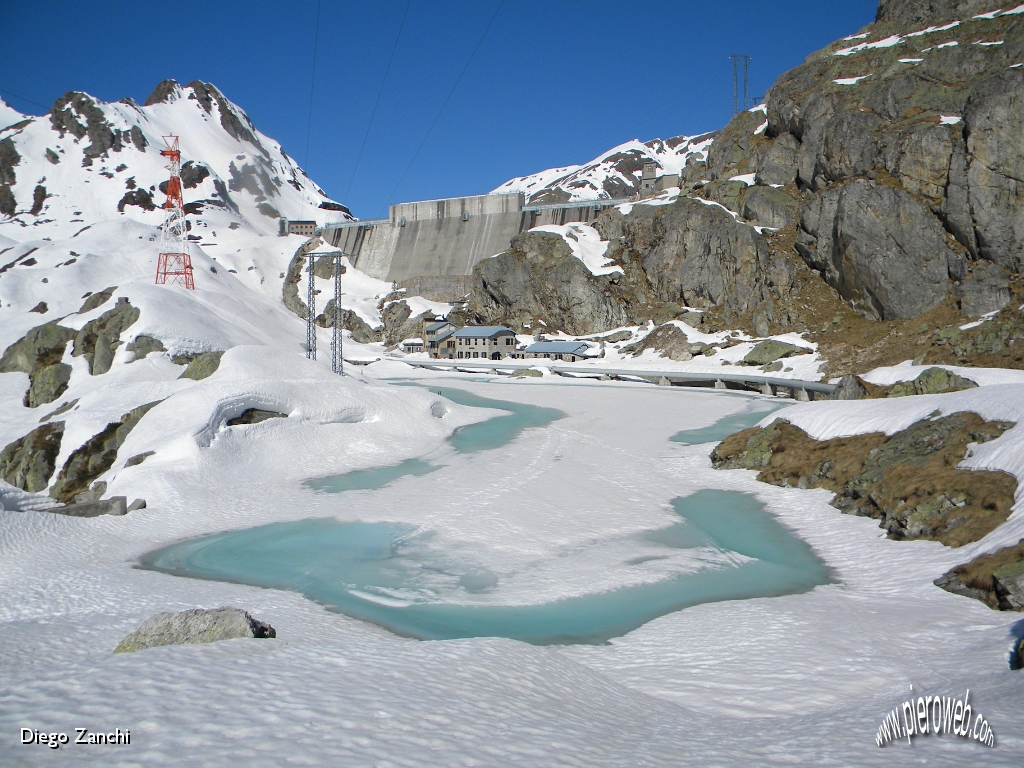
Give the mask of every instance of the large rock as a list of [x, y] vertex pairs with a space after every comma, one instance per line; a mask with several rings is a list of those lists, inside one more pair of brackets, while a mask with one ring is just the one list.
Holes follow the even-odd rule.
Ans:
[[621, 348], [621, 353], [637, 356], [649, 349], [659, 352], [661, 356], [676, 361], [687, 361], [692, 359], [695, 354], [703, 354], [708, 345], [701, 343], [691, 343], [684, 332], [673, 324], [665, 324], [655, 329], [638, 342]]
[[[344, 329], [349, 331], [354, 342], [366, 344], [378, 342], [383, 339], [384, 329], [380, 328], [375, 329], [368, 324], [353, 310], [342, 308], [340, 314], [340, 326]], [[328, 301], [323, 313], [317, 316], [316, 323], [321, 327], [333, 327], [334, 321], [334, 298]]]
[[164, 613], [158, 614], [145, 621], [139, 628], [125, 637], [114, 650], [114, 653], [132, 652], [159, 646], [207, 643], [236, 638], [276, 638], [276, 631], [270, 624], [254, 618], [245, 610], [229, 607], [208, 610], [194, 609], [176, 613]]
[[883, 397], [897, 397], [919, 395], [936, 394], [963, 390], [977, 387], [978, 383], [940, 367], [931, 367], [922, 372], [918, 377], [911, 381], [900, 382], [884, 389], [879, 395]]
[[949, 290], [947, 261], [954, 258], [939, 222], [906, 192], [862, 179], [819, 193], [802, 214], [796, 247], [810, 267], [819, 271], [827, 282], [856, 309], [868, 317], [883, 320], [912, 318], [931, 309], [943, 299]]
[[800, 144], [792, 134], [785, 133], [775, 138], [758, 165], [755, 178], [757, 183], [763, 185], [786, 185], [795, 181], [797, 174], [797, 154]]
[[792, 344], [771, 339], [767, 339], [757, 343], [745, 356], [741, 362], [747, 365], [765, 365], [790, 356], [811, 353], [809, 349]]
[[196, 380], [201, 380], [210, 376], [218, 370], [220, 361], [224, 353], [223, 351], [212, 351], [197, 354], [185, 360], [180, 357], [175, 358], [173, 362], [187, 362], [187, 367], [179, 377]]
[[34, 328], [23, 337], [8, 347], [0, 360], [0, 373], [18, 371], [28, 374], [31, 383], [24, 399], [25, 407], [33, 407], [55, 401], [67, 388], [72, 368], [61, 362], [67, 343], [77, 335], [75, 330], [58, 325], [57, 320]]
[[61, 421], [42, 425], [22, 438], [7, 445], [0, 453], [0, 479], [18, 488], [33, 493], [45, 490], [55, 470], [55, 462], [59, 452], [65, 424]]

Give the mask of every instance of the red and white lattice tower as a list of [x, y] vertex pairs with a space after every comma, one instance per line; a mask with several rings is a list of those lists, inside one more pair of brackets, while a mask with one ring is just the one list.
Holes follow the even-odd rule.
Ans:
[[167, 198], [163, 206], [166, 211], [166, 217], [161, 228], [161, 235], [156, 278], [156, 284], [178, 284], [194, 291], [193, 270], [189, 253], [185, 215], [183, 210], [182, 185], [180, 176], [181, 156], [178, 136], [167, 136], [162, 137], [167, 148], [160, 153], [171, 161], [167, 168], [171, 172], [167, 185]]

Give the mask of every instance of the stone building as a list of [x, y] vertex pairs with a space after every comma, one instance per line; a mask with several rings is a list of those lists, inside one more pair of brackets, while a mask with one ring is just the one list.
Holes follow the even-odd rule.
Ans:
[[511, 330], [501, 326], [467, 326], [456, 331], [447, 339], [446, 344], [455, 341], [454, 351], [456, 359], [481, 359], [498, 360], [512, 355], [516, 348], [516, 334]]

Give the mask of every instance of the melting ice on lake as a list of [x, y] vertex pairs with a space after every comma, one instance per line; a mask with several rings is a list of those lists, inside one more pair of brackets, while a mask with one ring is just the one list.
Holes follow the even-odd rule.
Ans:
[[702, 548], [738, 554], [730, 562], [658, 581], [544, 603], [525, 605], [502, 604], [501, 576], [487, 569], [485, 552], [476, 563], [452, 557], [432, 546], [432, 534], [407, 524], [344, 522], [332, 518], [273, 524], [184, 541], [146, 555], [142, 566], [171, 574], [297, 591], [335, 611], [377, 624], [399, 634], [426, 640], [489, 636], [501, 636], [538, 644], [598, 643], [626, 633], [661, 615], [701, 603], [782, 595], [807, 591], [830, 580], [828, 568], [804, 543], [776, 521], [753, 497], [739, 492], [706, 490], [672, 501], [681, 521], [636, 537], [637, 551]]

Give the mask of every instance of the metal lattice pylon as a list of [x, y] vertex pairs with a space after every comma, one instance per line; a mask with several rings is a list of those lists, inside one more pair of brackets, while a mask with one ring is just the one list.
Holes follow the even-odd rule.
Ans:
[[332, 328], [333, 332], [332, 341], [332, 371], [340, 375], [344, 375], [342, 350], [343, 338], [342, 329], [341, 288], [341, 275], [347, 270], [342, 263], [343, 253], [339, 251], [335, 257], [334, 290], [334, 306]]
[[167, 169], [171, 172], [167, 183], [167, 198], [163, 206], [167, 213], [162, 225], [155, 284], [177, 284], [194, 291], [193, 269], [190, 258], [187, 235], [187, 225], [183, 209], [182, 186], [180, 175], [181, 155], [178, 136], [163, 136], [166, 147], [160, 154], [168, 158], [170, 162]]
[[316, 294], [315, 283], [315, 258], [318, 254], [311, 252], [307, 255], [309, 259], [307, 271], [308, 275], [307, 280], [308, 285], [307, 296], [307, 317], [306, 350], [308, 359], [315, 360], [316, 356], [315, 298]]

